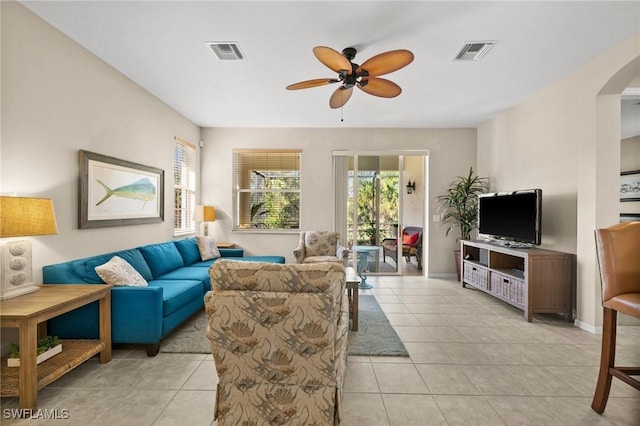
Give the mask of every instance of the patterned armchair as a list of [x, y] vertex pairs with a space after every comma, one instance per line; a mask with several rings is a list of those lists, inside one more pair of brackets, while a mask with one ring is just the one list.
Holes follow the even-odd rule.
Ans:
[[220, 259], [210, 269], [212, 290], [205, 295], [205, 306], [208, 317], [207, 335], [210, 341], [219, 381], [217, 390], [214, 415], [219, 426], [271, 424], [278, 425], [338, 425], [340, 421], [340, 408], [347, 353], [348, 304], [345, 295], [345, 270], [339, 263], [283, 264], [242, 262]]
[[[409, 261], [411, 256], [415, 256], [418, 264], [418, 269], [422, 271], [422, 241], [423, 227], [414, 227], [408, 226], [403, 229], [402, 236], [403, 241], [402, 248], [402, 256], [406, 258], [407, 262]], [[393, 238], [387, 238], [382, 241], [382, 244], [384, 259], [388, 256], [392, 258], [397, 265], [397, 239]]]
[[300, 233], [300, 239], [297, 247], [293, 252], [296, 263], [337, 262], [341, 262], [346, 267], [348, 262], [349, 250], [340, 243], [340, 234], [336, 232], [324, 231], [307, 231]]

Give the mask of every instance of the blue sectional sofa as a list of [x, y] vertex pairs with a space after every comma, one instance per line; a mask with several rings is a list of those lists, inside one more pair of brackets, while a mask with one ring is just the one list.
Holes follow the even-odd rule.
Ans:
[[[148, 282], [148, 286], [114, 286], [111, 290], [111, 327], [113, 343], [145, 344], [148, 356], [154, 356], [159, 352], [161, 339], [204, 306], [204, 296], [211, 288], [209, 274], [209, 268], [217, 259], [202, 261], [195, 237], [155, 244], [89, 257], [43, 267], [43, 283], [48, 284], [91, 284], [104, 283], [93, 268], [107, 262], [116, 255], [127, 261]], [[97, 338], [99, 334], [98, 323], [98, 303], [90, 304], [48, 321], [48, 333], [62, 338]], [[242, 261], [254, 261], [278, 263], [286, 263], [283, 256], [245, 256], [242, 248], [220, 249], [221, 257]]]

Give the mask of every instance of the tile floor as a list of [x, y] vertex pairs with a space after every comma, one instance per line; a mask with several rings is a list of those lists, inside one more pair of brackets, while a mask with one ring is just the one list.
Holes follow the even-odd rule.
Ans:
[[[462, 288], [455, 281], [417, 277], [369, 277], [375, 288], [367, 292], [375, 295], [409, 351], [410, 358], [382, 357], [350, 357], [344, 391], [342, 425], [453, 425], [464, 424], [487, 425], [640, 425], [640, 393], [614, 379], [610, 400], [603, 417], [589, 409], [598, 369], [600, 338], [575, 328], [553, 315], [536, 316], [534, 323], [525, 323], [522, 313], [478, 291]], [[40, 408], [68, 410], [69, 420], [17, 420], [5, 418], [6, 411], [18, 407], [16, 398], [2, 398], [2, 424], [120, 425], [215, 425], [212, 412], [217, 380], [212, 359], [207, 355], [160, 354], [149, 359], [141, 348], [114, 350], [114, 360], [104, 365], [92, 359], [39, 392]], [[618, 359], [621, 363], [640, 365], [640, 324], [631, 321], [619, 329]]]

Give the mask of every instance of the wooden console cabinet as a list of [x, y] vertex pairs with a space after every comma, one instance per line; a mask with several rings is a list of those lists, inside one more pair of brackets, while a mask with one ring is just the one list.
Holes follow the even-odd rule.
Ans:
[[461, 282], [463, 287], [468, 285], [485, 292], [524, 311], [524, 316], [530, 323], [534, 313], [561, 313], [569, 323], [573, 320], [573, 305], [575, 281], [573, 254], [536, 248], [514, 248], [473, 240], [465, 240], [461, 242], [462, 260]]

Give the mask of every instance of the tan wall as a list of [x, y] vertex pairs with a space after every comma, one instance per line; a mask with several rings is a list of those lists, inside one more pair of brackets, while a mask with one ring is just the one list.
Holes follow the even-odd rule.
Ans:
[[640, 34], [592, 61], [561, 80], [538, 93], [527, 101], [503, 113], [478, 128], [478, 174], [490, 176], [492, 185], [498, 190], [509, 190], [529, 188], [543, 188], [543, 247], [577, 253], [577, 307], [578, 325], [594, 331], [601, 323], [599, 286], [592, 231], [597, 227], [608, 226], [618, 221], [618, 183], [620, 167], [620, 98], [618, 94], [638, 73]]
[[[476, 129], [265, 129], [207, 128], [202, 130], [204, 145], [202, 152], [202, 202], [216, 205], [218, 209], [216, 221], [209, 229], [217, 239], [239, 243], [250, 255], [275, 254], [286, 256], [287, 261], [293, 262], [292, 250], [297, 244], [297, 234], [285, 234], [269, 235], [257, 233], [231, 232], [232, 222], [232, 183], [230, 179], [232, 172], [232, 148], [302, 148], [302, 165], [301, 228], [306, 229], [333, 229], [333, 207], [332, 150], [368, 150], [372, 151], [414, 149], [429, 150], [429, 191], [431, 198], [443, 192], [453, 178], [468, 171], [469, 166], [476, 164]], [[448, 274], [456, 272], [451, 251], [456, 245], [454, 236], [445, 237], [438, 223], [430, 223], [428, 251], [429, 274]], [[433, 203], [429, 208], [428, 219], [435, 213]], [[217, 220], [219, 211], [221, 220]]]
[[[41, 282], [43, 265], [169, 239], [173, 233], [173, 140], [175, 136], [197, 143], [199, 138], [199, 128], [146, 91], [17, 3], [2, 1], [1, 6], [2, 65], [1, 120], [1, 192], [5, 195], [34, 195], [53, 199], [59, 231], [58, 235], [33, 238], [34, 281]], [[86, 150], [163, 169], [165, 173], [165, 221], [157, 224], [79, 230], [78, 225], [78, 149]]]

